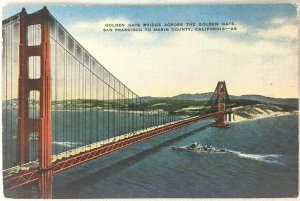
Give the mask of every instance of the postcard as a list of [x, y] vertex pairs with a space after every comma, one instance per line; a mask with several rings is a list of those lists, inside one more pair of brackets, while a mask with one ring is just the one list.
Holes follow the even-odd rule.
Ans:
[[183, 4], [161, 4], [53, 5], [7, 4], [2, 10], [2, 141], [3, 193], [6, 198], [99, 199], [107, 198], [296, 198], [298, 194], [299, 79], [299, 43], [297, 9], [295, 5], [290, 3], [244, 4]]

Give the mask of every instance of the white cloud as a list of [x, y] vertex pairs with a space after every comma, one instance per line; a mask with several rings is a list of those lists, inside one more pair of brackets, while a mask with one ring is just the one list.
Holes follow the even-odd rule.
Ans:
[[245, 25], [237, 23], [237, 30], [234, 32], [243, 33], [247, 33], [249, 30], [249, 28]]
[[273, 25], [281, 25], [287, 22], [289, 20], [286, 18], [281, 18], [277, 17], [275, 18], [271, 18], [273, 19], [269, 20], [269, 23]]
[[[169, 96], [176, 95], [180, 93], [199, 93], [208, 91], [212, 91], [219, 80], [225, 80], [228, 85], [229, 92], [236, 95], [243, 94], [260, 94], [278, 97], [298, 97], [298, 77], [297, 44], [291, 44], [291, 48], [282, 47], [280, 44], [267, 40], [253, 41], [252, 43], [232, 40], [224, 37], [213, 37], [203, 32], [177, 32], [163, 37], [152, 32], [130, 33], [106, 33], [92, 31], [97, 27], [102, 27], [105, 20], [93, 23], [89, 23], [78, 22], [69, 27], [71, 33], [89, 52], [118, 78], [139, 95], [164, 96]], [[263, 33], [264, 37], [281, 37], [280, 35], [289, 35], [282, 30], [288, 29], [287, 24], [275, 28], [283, 31], [275, 35], [274, 31], [267, 30]], [[120, 23], [120, 22], [131, 23], [126, 19], [110, 19], [105, 21]], [[286, 39], [290, 40], [296, 36], [292, 35]], [[83, 28], [91, 31], [90, 32], [82, 31]], [[274, 34], [265, 34], [269, 31]], [[248, 30], [246, 26], [244, 30]]]
[[259, 32], [256, 33], [261, 36], [265, 39], [278, 40], [296, 40], [298, 37], [298, 28], [297, 24], [294, 20], [286, 18], [274, 18], [269, 21], [270, 27], [259, 31]]

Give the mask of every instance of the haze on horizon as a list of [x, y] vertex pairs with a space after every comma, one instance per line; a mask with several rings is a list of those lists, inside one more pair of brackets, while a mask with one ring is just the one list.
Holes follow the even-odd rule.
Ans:
[[[241, 5], [204, 5], [182, 6], [77, 6], [47, 6], [50, 12], [101, 64], [139, 96], [168, 97], [184, 94], [190, 94], [212, 92], [215, 88], [218, 81], [225, 81], [230, 95], [237, 95], [254, 94], [277, 98], [298, 98], [299, 89], [298, 74], [298, 29], [296, 8], [292, 4], [250, 5], [245, 4]], [[208, 22], [228, 22], [235, 21], [238, 31], [202, 32], [146, 32], [115, 33], [102, 32], [106, 23], [122, 23], [127, 24], [131, 23]], [[3, 9], [3, 19], [21, 11], [21, 6], [10, 6]], [[25, 6], [28, 13], [41, 9], [41, 6]]]

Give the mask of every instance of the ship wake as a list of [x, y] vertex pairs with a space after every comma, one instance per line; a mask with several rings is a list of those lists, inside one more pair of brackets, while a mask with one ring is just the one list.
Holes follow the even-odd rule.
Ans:
[[240, 158], [246, 159], [259, 161], [264, 162], [271, 164], [277, 164], [282, 165], [284, 164], [282, 160], [282, 157], [284, 156], [277, 154], [251, 154], [239, 152], [240, 151], [227, 150], [227, 152], [237, 155]]

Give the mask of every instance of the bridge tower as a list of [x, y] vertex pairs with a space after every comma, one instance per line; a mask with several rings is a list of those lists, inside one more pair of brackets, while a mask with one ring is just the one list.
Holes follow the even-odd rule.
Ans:
[[216, 125], [215, 123], [214, 127], [220, 127], [225, 128], [229, 126], [225, 123], [226, 107], [226, 96], [227, 94], [226, 85], [225, 81], [219, 81], [217, 85], [216, 92], [217, 99], [216, 104], [215, 102], [218, 112], [220, 112], [221, 113], [216, 120]]
[[[30, 134], [34, 133], [38, 135], [39, 151], [38, 155], [40, 172], [39, 187], [41, 190], [41, 198], [51, 198], [51, 188], [52, 176], [50, 168], [51, 164], [51, 110], [50, 88], [51, 84], [49, 42], [48, 19], [49, 12], [45, 6], [43, 9], [32, 14], [27, 14], [25, 7], [20, 14], [20, 33], [19, 56], [18, 106], [17, 139], [17, 163], [20, 165], [29, 162], [29, 154], [30, 150], [29, 146]], [[34, 100], [39, 104], [38, 118], [29, 118], [30, 106], [29, 100], [31, 92], [38, 92], [39, 96], [38, 100]], [[40, 31], [39, 35], [34, 37], [38, 38], [39, 44], [28, 44], [29, 26], [40, 26]], [[38, 72], [39, 70], [41, 76], [32, 78], [29, 77], [29, 69], [33, 67], [30, 61], [33, 57], [39, 57]]]

